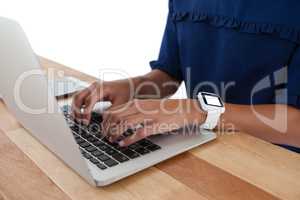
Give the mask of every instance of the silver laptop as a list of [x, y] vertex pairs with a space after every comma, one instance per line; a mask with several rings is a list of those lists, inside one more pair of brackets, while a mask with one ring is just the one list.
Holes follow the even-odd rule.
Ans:
[[[37, 139], [88, 182], [95, 186], [105, 186], [152, 166], [167, 159], [212, 140], [216, 138], [215, 133], [204, 130], [200, 132], [191, 133], [189, 136], [178, 133], [169, 134], [157, 136], [143, 140], [126, 148], [121, 148], [108, 142], [101, 134], [101, 129], [92, 128], [74, 123], [69, 116], [69, 110], [68, 106], [60, 107], [56, 101], [56, 97], [48, 92], [48, 81], [41, 68], [37, 58], [32, 49], [21, 27], [15, 21], [0, 17], [0, 93], [6, 104], [10, 110], [24, 127]], [[99, 113], [93, 113], [94, 118], [93, 122], [95, 126], [100, 123]]]

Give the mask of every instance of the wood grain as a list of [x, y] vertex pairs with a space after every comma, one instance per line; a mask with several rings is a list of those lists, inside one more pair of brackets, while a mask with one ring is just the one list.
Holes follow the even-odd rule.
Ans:
[[5, 136], [3, 132], [0, 131], [0, 194], [0, 199], [7, 200], [35, 200], [33, 199], [42, 200], [69, 200], [69, 199], [52, 181], [26, 156]]
[[251, 200], [264, 199], [273, 200], [277, 198], [258, 188], [232, 175], [227, 172], [220, 169], [196, 157], [189, 153], [185, 153], [171, 160], [165, 162], [157, 166], [161, 170], [188, 186], [194, 190], [202, 194], [207, 194], [206, 199], [226, 200], [224, 199], [239, 200], [241, 199], [246, 200]]
[[235, 134], [231, 134], [220, 136], [217, 141], [203, 146], [204, 147], [194, 149], [191, 153], [197, 157], [207, 161], [209, 163], [232, 174], [237, 177], [267, 191], [273, 195], [285, 199], [291, 199], [300, 200], [300, 181], [295, 181], [300, 179], [300, 158], [299, 154], [294, 153], [253, 137], [249, 135], [240, 133]]

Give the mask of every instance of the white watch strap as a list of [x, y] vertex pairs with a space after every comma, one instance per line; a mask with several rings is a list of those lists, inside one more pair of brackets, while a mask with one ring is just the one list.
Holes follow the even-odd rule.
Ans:
[[221, 114], [219, 111], [214, 111], [216, 112], [209, 112], [207, 113], [207, 117], [204, 123], [199, 127], [202, 129], [212, 130], [216, 128], [218, 124]]

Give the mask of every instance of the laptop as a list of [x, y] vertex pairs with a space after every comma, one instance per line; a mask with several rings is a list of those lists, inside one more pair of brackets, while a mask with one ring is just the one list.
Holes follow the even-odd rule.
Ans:
[[176, 134], [169, 134], [159, 135], [142, 140], [126, 148], [121, 148], [114, 144], [109, 143], [101, 132], [101, 128], [97, 128], [101, 122], [101, 113], [97, 112], [92, 113], [92, 123], [87, 126], [75, 123], [70, 116], [70, 109], [68, 105], [59, 106], [55, 96], [48, 91], [48, 81], [20, 25], [16, 22], [12, 20], [0, 17], [0, 93], [9, 110], [14, 114], [17, 119], [38, 141], [44, 145], [67, 165], [93, 186], [103, 186], [108, 185], [136, 173], [193, 148], [208, 142], [216, 138], [216, 134], [210, 131], [203, 130], [187, 135], [182, 134], [179, 129]]

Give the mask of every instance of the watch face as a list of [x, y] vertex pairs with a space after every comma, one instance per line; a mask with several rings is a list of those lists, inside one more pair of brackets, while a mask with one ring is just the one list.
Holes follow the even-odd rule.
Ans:
[[202, 97], [203, 97], [205, 103], [210, 106], [223, 107], [224, 107], [223, 103], [219, 96], [205, 93], [202, 93]]

